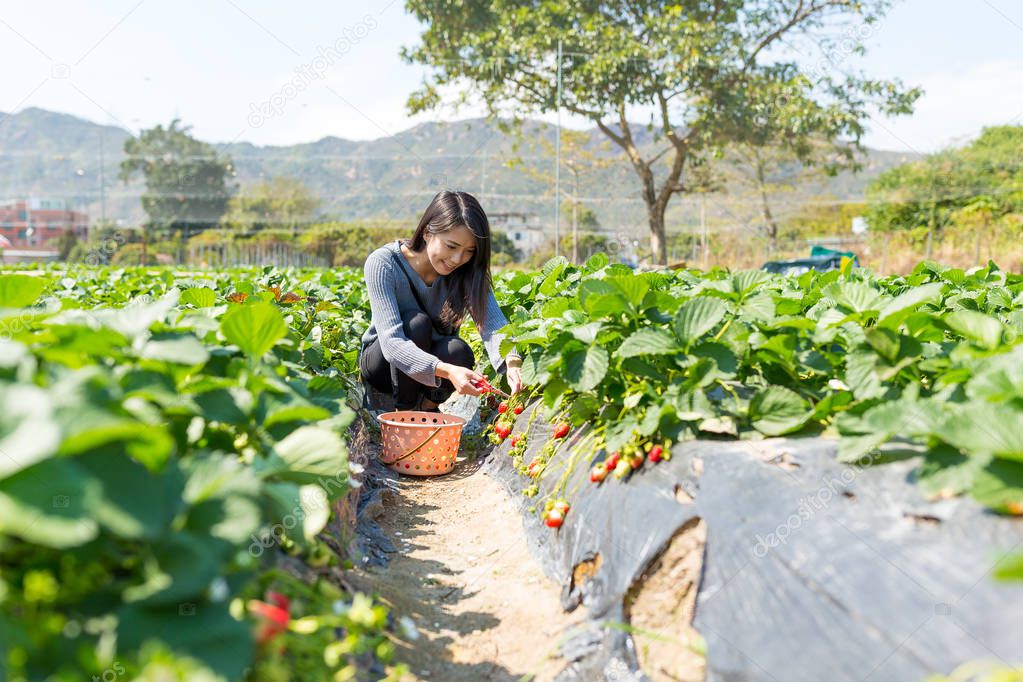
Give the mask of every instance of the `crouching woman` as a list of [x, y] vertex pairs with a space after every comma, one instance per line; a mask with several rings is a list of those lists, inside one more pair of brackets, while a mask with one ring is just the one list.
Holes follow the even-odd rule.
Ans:
[[397, 240], [370, 253], [364, 269], [372, 316], [371, 324], [363, 336], [358, 366], [364, 382], [395, 398], [395, 409], [434, 410], [453, 393], [475, 396], [482, 394], [476, 384], [485, 377], [475, 370], [476, 359], [470, 346], [458, 336], [462, 321], [467, 313], [475, 323], [494, 370], [506, 374], [512, 394], [522, 389], [521, 358], [514, 349], [505, 358], [499, 353], [503, 335], [495, 332], [507, 323], [493, 293], [490, 270], [491, 237], [488, 219], [476, 198], [465, 192], [442, 191], [430, 202], [411, 240]]

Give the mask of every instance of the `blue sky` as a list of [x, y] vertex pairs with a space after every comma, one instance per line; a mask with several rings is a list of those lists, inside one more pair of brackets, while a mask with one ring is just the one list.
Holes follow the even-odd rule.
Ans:
[[[216, 142], [242, 140], [260, 144], [286, 144], [312, 141], [328, 135], [358, 139], [383, 138], [424, 119], [478, 115], [480, 108], [409, 118], [404, 109], [405, 99], [424, 77], [421, 68], [403, 64], [398, 54], [400, 46], [415, 43], [419, 26], [404, 12], [402, 0], [345, 0], [294, 2], [263, 0], [101, 0], [85, 3], [66, 0], [5, 0], [0, 7], [0, 63], [5, 64], [0, 91], [0, 111], [10, 112], [34, 105], [136, 130], [180, 116], [200, 138]], [[871, 52], [858, 63], [872, 75], [901, 78], [928, 91], [914, 116], [895, 120], [874, 119], [866, 143], [877, 148], [926, 152], [969, 139], [986, 125], [1023, 121], [1023, 3], [1019, 0], [902, 0], [867, 40]], [[288, 92], [284, 87], [304, 70], [306, 86]], [[565, 124], [578, 126], [583, 122], [565, 118]], [[276, 103], [270, 112], [261, 103]]]

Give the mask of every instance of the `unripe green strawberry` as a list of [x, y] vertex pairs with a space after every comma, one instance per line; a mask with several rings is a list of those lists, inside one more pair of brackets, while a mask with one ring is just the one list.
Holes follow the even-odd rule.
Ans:
[[617, 463], [614, 469], [614, 476], [618, 479], [622, 479], [628, 475], [632, 471], [632, 467], [627, 459], [620, 459]]

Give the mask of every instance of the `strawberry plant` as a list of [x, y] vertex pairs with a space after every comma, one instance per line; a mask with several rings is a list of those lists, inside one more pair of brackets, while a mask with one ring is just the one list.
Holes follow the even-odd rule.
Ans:
[[[334, 590], [333, 600], [288, 600], [252, 590], [285, 554], [313, 566], [338, 562], [322, 536], [334, 503], [352, 486], [343, 435], [355, 414], [346, 403], [352, 363], [348, 326], [366, 314], [355, 276], [336, 281], [329, 272], [299, 278], [270, 268], [196, 277], [168, 272], [72, 269], [53, 277], [0, 274], [0, 652], [0, 677], [7, 679], [92, 679], [117, 665], [131, 678], [169, 672], [196, 678], [213, 673], [229, 680], [252, 676], [271, 654], [268, 646], [299, 626], [319, 633], [318, 667], [306, 671], [309, 678], [327, 677], [327, 670], [365, 670], [386, 658], [383, 620], [377, 616], [355, 629], [333, 614], [335, 604], [366, 604], [367, 598]], [[338, 648], [335, 632], [349, 627], [354, 640]], [[328, 340], [336, 332], [345, 342]]]
[[[933, 496], [968, 493], [992, 509], [1009, 515], [1023, 511], [1023, 428], [1023, 378], [1018, 377], [1023, 329], [1023, 277], [999, 270], [993, 263], [967, 271], [922, 262], [910, 275], [880, 278], [848, 266], [839, 271], [784, 277], [763, 272], [685, 271], [637, 273], [598, 254], [579, 267], [554, 258], [538, 274], [511, 273], [497, 279], [498, 297], [510, 315], [504, 351], [514, 344], [523, 356], [523, 380], [541, 395], [546, 419], [575, 427], [587, 424], [604, 452], [621, 452], [621, 459], [604, 467], [622, 479], [644, 463], [668, 457], [670, 443], [699, 438], [755, 438], [801, 434], [840, 435], [840, 456], [847, 461], [874, 462], [874, 453], [895, 436], [919, 442], [927, 450], [918, 478], [926, 493]], [[572, 462], [577, 444], [562, 456]], [[576, 458], [592, 467], [592, 454]]]

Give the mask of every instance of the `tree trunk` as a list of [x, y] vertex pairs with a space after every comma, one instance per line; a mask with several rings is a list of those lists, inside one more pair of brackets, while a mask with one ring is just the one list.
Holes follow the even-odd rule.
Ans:
[[764, 168], [764, 163], [759, 154], [756, 154], [756, 167], [758, 186], [762, 204], [762, 210], [765, 222], [765, 229], [769, 242], [769, 253], [773, 254], [777, 249], [778, 225], [771, 211], [768, 197], [766, 189], [766, 184]]
[[[624, 102], [619, 102], [618, 107], [620, 135], [613, 131], [599, 117], [593, 119], [602, 132], [624, 149], [642, 182], [641, 194], [647, 209], [651, 240], [651, 260], [653, 264], [667, 266], [667, 246], [665, 234], [665, 212], [671, 196], [684, 191], [679, 182], [687, 157], [689, 138], [696, 133], [691, 129], [684, 139], [679, 137], [669, 123], [666, 98], [661, 95], [660, 100], [665, 133], [673, 146], [647, 160], [643, 158], [632, 137], [630, 126], [625, 116]], [[658, 189], [653, 172], [653, 163], [665, 153], [673, 150], [674, 154], [668, 173]]]
[[572, 215], [572, 223], [573, 243], [572, 260], [574, 264], [579, 264], [578, 241], [578, 219], [577, 221], [578, 206], [576, 202], [573, 202]]
[[979, 267], [981, 264], [981, 246], [983, 234], [987, 232], [988, 226], [988, 217], [986, 213], [984, 213], [982, 225], [978, 227], [976, 236], [975, 255], [975, 262]]
[[664, 215], [667, 203], [657, 202], [648, 208], [648, 214], [651, 237], [651, 259], [653, 264], [662, 265], [667, 265], [667, 246]]
[[572, 214], [572, 232], [573, 236], [572, 257], [572, 261], [575, 265], [579, 263], [578, 242], [578, 233], [577, 222], [579, 189], [578, 172], [575, 168], [569, 167], [573, 175], [573, 191]]

